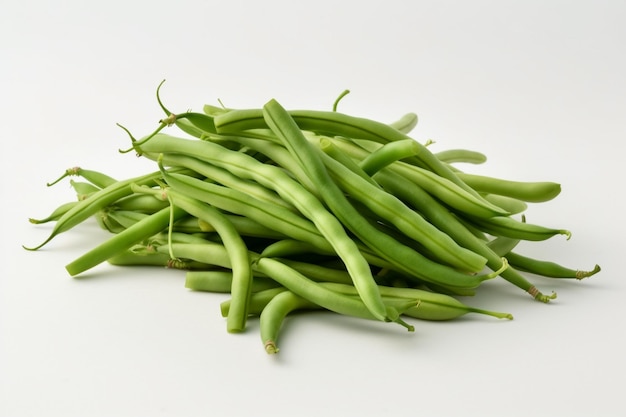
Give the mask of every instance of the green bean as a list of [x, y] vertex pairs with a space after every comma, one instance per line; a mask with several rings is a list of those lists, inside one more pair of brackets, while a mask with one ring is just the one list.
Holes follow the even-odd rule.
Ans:
[[182, 210], [175, 207], [171, 209], [168, 207], [136, 223], [130, 227], [110, 238], [106, 241], [84, 254], [66, 266], [66, 269], [71, 276], [75, 276], [98, 265], [140, 241], [160, 232], [168, 227], [172, 218], [177, 219], [182, 217], [187, 214]]
[[69, 201], [71, 202], [64, 203], [60, 205], [55, 209], [46, 217], [39, 219], [29, 218], [29, 222], [33, 224], [43, 224], [52, 221], [56, 221], [68, 211], [78, 204], [78, 201]]
[[486, 194], [482, 196], [489, 202], [499, 207], [508, 212], [512, 215], [522, 213], [527, 209], [528, 205], [524, 201], [510, 197], [494, 194]]
[[386, 312], [381, 306], [382, 302], [375, 292], [371, 290], [373, 279], [370, 272], [368, 263], [363, 257], [355, 243], [348, 235], [341, 224], [323, 205], [315, 196], [311, 194], [279, 168], [258, 162], [253, 158], [241, 153], [226, 150], [218, 145], [207, 142], [191, 141], [182, 139], [174, 140], [170, 137], [157, 135], [143, 145], [142, 151], [149, 153], [179, 153], [191, 156], [199, 156], [203, 159], [245, 178], [251, 178], [268, 187], [273, 189], [312, 221], [344, 261], [353, 278], [369, 285], [370, 291], [364, 291], [368, 304], [379, 318], [384, 319], [382, 315]]
[[[383, 297], [394, 297], [415, 300], [420, 300], [417, 305], [403, 311], [403, 314], [415, 318], [426, 320], [438, 321], [455, 319], [469, 313], [475, 313], [487, 315], [498, 318], [513, 319], [512, 314], [491, 311], [468, 306], [451, 296], [413, 288], [400, 288], [381, 286], [379, 288]], [[354, 294], [354, 290], [350, 286], [332, 283], [326, 283], [325, 286], [333, 290], [346, 294]]]
[[486, 243], [489, 249], [497, 255], [501, 257], [506, 257], [519, 243], [521, 239], [517, 239], [506, 237], [499, 236], [493, 239]]
[[[234, 227], [223, 214], [216, 209], [182, 193], [178, 193], [175, 188], [168, 188], [167, 193], [175, 207], [180, 207], [188, 213], [210, 224], [215, 228], [223, 242], [231, 259], [231, 268], [233, 272], [232, 292], [234, 301], [227, 323], [227, 331], [232, 332], [244, 331], [247, 315], [246, 311], [252, 287], [252, 272], [247, 248], [243, 240]], [[164, 179], [171, 185], [172, 177], [163, 169]]]
[[306, 298], [297, 295], [290, 291], [282, 291], [272, 297], [263, 309], [260, 315], [260, 334], [265, 350], [269, 354], [275, 354], [279, 352], [276, 342], [278, 334], [286, 316], [295, 310], [310, 309], [318, 309], [317, 305]]
[[473, 218], [468, 220], [476, 225], [486, 232], [494, 236], [501, 236], [531, 241], [542, 241], [550, 238], [556, 235], [565, 235], [568, 240], [571, 238], [571, 232], [564, 229], [560, 229], [550, 228], [543, 226], [519, 221], [511, 217], [494, 217], [490, 219], [483, 219]]
[[360, 161], [359, 165], [367, 174], [371, 176], [385, 167], [395, 162], [418, 154], [421, 148], [415, 140], [411, 139], [405, 139], [394, 142], [391, 142], [384, 145], [372, 152], [366, 157]]
[[131, 211], [149, 214], [156, 212], [164, 208], [168, 205], [167, 201], [145, 194], [134, 194], [117, 200], [113, 205], [115, 208], [126, 211]]
[[[224, 214], [235, 227], [241, 236], [260, 237], [274, 239], [283, 239], [287, 236], [275, 230], [265, 226], [254, 220], [248, 217], [230, 214], [226, 212]], [[207, 223], [197, 219], [196, 220], [201, 231], [208, 232], [213, 232], [215, 231], [213, 227]]]
[[409, 133], [414, 129], [418, 122], [418, 116], [414, 113], [407, 113], [395, 122], [389, 123], [389, 126], [400, 131], [405, 134]]
[[107, 260], [108, 263], [115, 266], [156, 266], [186, 270], [204, 270], [208, 268], [208, 265], [193, 261], [172, 260], [169, 254], [153, 252], [138, 253], [132, 250], [125, 250], [118, 253]]
[[86, 170], [79, 167], [73, 167], [66, 170], [63, 175], [54, 181], [46, 185], [51, 186], [57, 183], [66, 177], [71, 176], [80, 176], [99, 188], [104, 188], [109, 186], [117, 182], [115, 179], [105, 174], [96, 171], [90, 170]]
[[529, 202], [543, 202], [551, 200], [560, 194], [561, 190], [560, 184], [552, 182], [526, 182], [514, 181], [472, 174], [460, 173], [456, 173], [460, 178], [471, 187], [480, 192], [502, 195]]
[[125, 229], [131, 226], [141, 220], [149, 216], [149, 214], [133, 211], [112, 209], [106, 211], [105, 215]]
[[379, 186], [372, 178], [369, 174], [364, 171], [361, 167], [339, 148], [334, 145], [332, 141], [324, 137], [319, 137], [319, 148], [326, 154], [348, 168], [354, 173], [374, 186], [379, 187]]
[[[288, 290], [284, 287], [278, 285], [277, 287], [269, 288], [253, 293], [251, 296], [248, 308], [249, 314], [253, 316], [260, 316], [260, 315], [268, 303], [269, 303], [276, 295]], [[232, 299], [223, 301], [220, 305], [221, 315], [226, 318], [229, 312]], [[322, 308], [318, 306], [314, 306], [317, 308]]]
[[28, 250], [36, 250], [41, 248], [58, 235], [69, 230], [97, 213], [102, 209], [122, 198], [132, 194], [131, 184], [143, 185], [155, 183], [153, 182], [162, 176], [159, 170], [145, 175], [117, 182], [95, 193], [88, 199], [83, 200], [62, 215], [58, 220], [48, 238], [38, 245], [34, 247], [23, 247]]
[[281, 239], [283, 240], [278, 240], [269, 245], [261, 252], [260, 257], [266, 257], [279, 258], [288, 257], [296, 255], [309, 254], [328, 254], [328, 251], [322, 251], [310, 243], [308, 242], [291, 239]]
[[448, 164], [457, 163], [463, 163], [480, 164], [485, 163], [487, 159], [485, 155], [479, 152], [463, 149], [451, 149], [443, 151], [434, 154], [439, 160], [443, 162]]
[[[233, 272], [230, 270], [214, 270], [204, 271], [190, 271], [186, 273], [185, 280], [185, 287], [195, 291], [202, 291], [222, 293], [230, 293], [233, 285]], [[251, 283], [251, 294], [270, 288], [276, 288], [279, 284], [272, 280], [267, 278], [255, 276]], [[248, 310], [251, 299], [251, 295], [247, 300], [248, 305], [246, 309], [247, 314], [255, 314]], [[235, 305], [239, 303], [239, 300], [234, 300]], [[233, 299], [237, 297], [237, 295], [233, 295]]]
[[580, 280], [592, 276], [601, 271], [600, 265], [596, 265], [593, 269], [589, 271], [578, 270], [567, 267], [557, 263], [533, 258], [510, 251], [506, 256], [510, 263], [520, 270], [523, 271], [546, 277], [555, 278], [571, 278]]
[[86, 182], [70, 180], [70, 184], [76, 193], [79, 201], [87, 198], [94, 193], [101, 189], [90, 183]]

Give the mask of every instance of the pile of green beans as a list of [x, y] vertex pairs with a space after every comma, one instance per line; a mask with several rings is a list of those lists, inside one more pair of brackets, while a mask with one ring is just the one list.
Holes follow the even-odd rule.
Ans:
[[[191, 290], [231, 294], [220, 307], [228, 332], [243, 332], [251, 316], [259, 318], [262, 343], [268, 353], [278, 353], [277, 339], [286, 317], [292, 312], [318, 310], [384, 322], [396, 323], [413, 332], [412, 320], [451, 320], [472, 312], [510, 320], [513, 315], [469, 306], [459, 299], [472, 294], [497, 276], [527, 293], [540, 302], [550, 302], [557, 294], [543, 294], [530, 280], [532, 276], [581, 279], [601, 271], [599, 266], [583, 271], [523, 255], [516, 248], [520, 241], [539, 242], [557, 235], [571, 236], [570, 230], [526, 222], [527, 203], [542, 203], [552, 200], [562, 191], [558, 182], [522, 182], [462, 172], [457, 163], [480, 164], [487, 161], [483, 153], [462, 149], [451, 149], [435, 153], [409, 136], [418, 119], [412, 112], [389, 124], [337, 112], [337, 99], [331, 111], [287, 110], [274, 99], [257, 109], [238, 110], [206, 105], [202, 112], [171, 113], [163, 104], [157, 89], [157, 101], [166, 115], [154, 132], [137, 140], [127, 129], [132, 145], [121, 153], [131, 152], [155, 162], [155, 170], [142, 176], [120, 180], [103, 173], [77, 167], [68, 169], [53, 185], [68, 177], [81, 177], [70, 181], [77, 199], [62, 204], [44, 218], [29, 220], [36, 224], [55, 222], [51, 234], [40, 244], [26, 249], [37, 250], [59, 235], [91, 218], [112, 235], [65, 267], [71, 276], [79, 275], [101, 264], [158, 266], [185, 271], [185, 287]], [[179, 128], [179, 134], [164, 134], [164, 128]]]

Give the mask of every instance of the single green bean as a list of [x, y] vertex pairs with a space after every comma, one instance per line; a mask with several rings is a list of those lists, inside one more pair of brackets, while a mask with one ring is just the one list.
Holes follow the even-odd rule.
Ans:
[[389, 126], [400, 131], [405, 134], [410, 133], [414, 129], [418, 122], [418, 118], [417, 114], [413, 113], [407, 113], [395, 122], [389, 123]]
[[171, 217], [177, 219], [187, 215], [184, 211], [175, 207], [171, 209], [168, 207], [138, 222], [84, 254], [66, 266], [66, 269], [70, 275], [75, 276], [96, 266], [128, 248], [140, 241], [156, 234], [167, 228], [170, 223]]
[[564, 229], [557, 229], [519, 221], [511, 217], [494, 217], [489, 219], [480, 219], [476, 218], [466, 219], [471, 223], [473, 223], [485, 232], [495, 236], [501, 236], [530, 241], [542, 241], [550, 238], [556, 235], [565, 235], [568, 240], [571, 238], [571, 232]]
[[56, 221], [68, 211], [78, 204], [78, 201], [69, 201], [71, 202], [64, 203], [60, 205], [55, 209], [46, 217], [39, 219], [29, 218], [29, 222], [35, 224], [41, 224], [46, 223], [52, 221]]
[[601, 271], [600, 265], [596, 265], [592, 270], [588, 271], [573, 269], [554, 262], [537, 259], [519, 254], [511, 251], [506, 256], [510, 263], [520, 270], [523, 271], [546, 277], [555, 278], [570, 278], [580, 280], [592, 276]]
[[384, 145], [372, 152], [366, 157], [360, 161], [359, 165], [367, 174], [371, 176], [385, 167], [397, 161], [417, 155], [421, 149], [419, 144], [414, 139], [405, 139], [394, 142], [391, 142]]
[[99, 188], [104, 188], [110, 186], [118, 181], [113, 178], [100, 172], [91, 170], [86, 170], [79, 167], [73, 167], [66, 170], [63, 175], [56, 180], [52, 182], [47, 184], [47, 186], [51, 186], [57, 183], [66, 177], [71, 176], [80, 176]]
[[561, 190], [560, 184], [552, 182], [522, 182], [464, 173], [457, 173], [458, 177], [474, 189], [480, 192], [502, 195], [529, 202], [543, 202], [551, 200], [560, 194]]
[[443, 151], [433, 154], [442, 162], [449, 164], [456, 163], [462, 163], [481, 164], [486, 162], [487, 158], [485, 155], [479, 152], [470, 150], [462, 149], [451, 149]]
[[[202, 291], [222, 293], [230, 293], [233, 285], [233, 275], [232, 270], [215, 270], [201, 271], [190, 271], [186, 273], [185, 280], [185, 287], [195, 291]], [[255, 276], [252, 281], [251, 286], [251, 294], [270, 288], [275, 288], [279, 285], [273, 280], [267, 278]], [[247, 314], [255, 314], [248, 309], [252, 299], [248, 297], [248, 305], [246, 309]], [[235, 306], [239, 301], [234, 300]], [[237, 298], [234, 294], [233, 299]], [[229, 310], [231, 303], [229, 301]]]

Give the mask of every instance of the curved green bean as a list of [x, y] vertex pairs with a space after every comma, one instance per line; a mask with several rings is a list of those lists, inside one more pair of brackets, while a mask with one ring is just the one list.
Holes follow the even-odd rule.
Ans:
[[479, 192], [502, 195], [529, 202], [545, 202], [553, 199], [560, 194], [561, 190], [560, 184], [552, 182], [522, 182], [464, 173], [457, 173], [458, 177], [471, 187]]
[[588, 271], [574, 269], [567, 267], [555, 262], [541, 260], [526, 256], [511, 251], [505, 255], [510, 263], [520, 270], [523, 271], [546, 277], [555, 278], [570, 278], [580, 280], [592, 276], [601, 271], [600, 265], [595, 265], [593, 269]]

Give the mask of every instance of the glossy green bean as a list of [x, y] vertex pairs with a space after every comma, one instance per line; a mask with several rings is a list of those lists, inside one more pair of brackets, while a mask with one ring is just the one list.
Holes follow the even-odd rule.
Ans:
[[592, 276], [601, 271], [600, 265], [595, 265], [593, 269], [588, 271], [573, 269], [555, 262], [542, 260], [522, 255], [518, 253], [510, 251], [506, 256], [510, 263], [520, 270], [523, 271], [546, 277], [555, 278], [567, 278], [580, 280]]
[[561, 190], [560, 184], [552, 182], [522, 182], [464, 173], [457, 173], [458, 177], [471, 187], [480, 192], [502, 195], [529, 202], [545, 202], [553, 199], [560, 194]]
[[66, 170], [63, 175], [54, 181], [46, 185], [51, 186], [59, 182], [63, 179], [69, 176], [80, 176], [88, 181], [92, 184], [99, 188], [104, 188], [109, 186], [117, 182], [117, 180], [107, 175], [97, 171], [83, 169], [79, 167], [73, 167]]
[[417, 114], [413, 113], [407, 113], [397, 120], [389, 124], [389, 126], [405, 134], [410, 133], [414, 129], [418, 122], [418, 118]]
[[420, 151], [420, 146], [414, 139], [405, 139], [394, 142], [390, 142], [380, 147], [371, 153], [366, 157], [360, 161], [359, 165], [367, 174], [371, 176], [385, 167], [397, 161], [417, 155]]
[[47, 216], [43, 218], [37, 219], [33, 218], [29, 218], [29, 222], [33, 224], [42, 224], [47, 223], [51, 221], [56, 221], [60, 219], [63, 215], [79, 203], [78, 201], [70, 201], [60, 205], [55, 209]]
[[115, 235], [96, 247], [87, 252], [67, 265], [66, 269], [70, 275], [75, 276], [88, 270], [96, 266], [128, 248], [140, 241], [156, 234], [167, 228], [170, 223], [172, 216], [175, 220], [186, 215], [184, 211], [175, 207], [171, 209], [168, 207], [136, 223], [127, 229]]
[[470, 150], [462, 149], [449, 149], [447, 150], [441, 151], [434, 154], [439, 160], [443, 162], [448, 164], [457, 163], [462, 163], [481, 164], [486, 162], [487, 158], [484, 154], [479, 152]]
[[477, 225], [480, 229], [494, 236], [501, 236], [530, 241], [542, 241], [557, 235], [565, 235], [569, 241], [571, 234], [569, 230], [551, 228], [540, 225], [529, 223], [519, 221], [511, 217], [494, 217], [489, 219], [480, 219], [476, 218], [466, 219], [471, 223]]
[[[185, 287], [191, 290], [224, 293], [230, 293], [233, 285], [233, 274], [232, 270], [211, 270], [207, 271], [190, 271], [185, 274]], [[275, 288], [279, 286], [275, 281], [267, 278], [255, 276], [252, 280], [251, 285], [251, 294], [271, 288]], [[250, 295], [247, 299], [246, 311], [248, 315], [255, 313], [249, 310], [249, 304], [252, 303]], [[235, 306], [240, 300], [234, 300]], [[232, 302], [229, 302], [229, 311], [230, 307]], [[234, 299], [238, 295], [233, 295]]]

